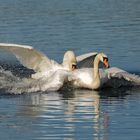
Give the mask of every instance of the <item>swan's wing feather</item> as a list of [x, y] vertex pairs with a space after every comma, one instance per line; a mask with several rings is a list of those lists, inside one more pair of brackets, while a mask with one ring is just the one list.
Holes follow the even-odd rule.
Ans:
[[80, 55], [76, 57], [77, 61], [79, 62], [87, 58], [92, 56], [97, 55], [97, 52], [90, 52], [92, 53], [88, 53]]
[[124, 79], [129, 82], [133, 85], [140, 85], [140, 77], [137, 75], [126, 72], [118, 72], [120, 73], [116, 73], [113, 77], [119, 78], [120, 79]]
[[93, 53], [87, 53], [76, 57], [77, 63], [78, 68], [82, 68], [87, 67], [88, 68], [93, 67], [93, 62], [97, 54], [96, 52], [91, 52]]
[[51, 66], [51, 60], [46, 56], [42, 53], [36, 50], [31, 46], [23, 45], [14, 44], [0, 43], [0, 48], [2, 48], [6, 50], [11, 51], [22, 64], [26, 67], [32, 69], [37, 72], [41, 72], [46, 70], [47, 68]]
[[129, 86], [136, 86], [134, 85], [140, 86], [140, 76], [133, 74], [127, 72], [121, 69], [117, 68], [113, 67], [115, 68], [111, 68], [105, 72], [109, 73], [108, 74], [109, 79], [107, 83], [106, 84], [110, 85], [112, 87]]
[[[93, 68], [93, 63], [95, 58], [98, 53], [96, 52], [90, 52], [92, 53], [87, 53], [76, 57], [77, 63], [78, 68]], [[103, 64], [101, 63], [99, 63], [99, 68], [103, 68]]]

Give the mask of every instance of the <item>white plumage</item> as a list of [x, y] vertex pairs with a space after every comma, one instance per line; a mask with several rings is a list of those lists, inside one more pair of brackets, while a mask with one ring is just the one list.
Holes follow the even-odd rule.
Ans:
[[[121, 69], [115, 67], [107, 69], [99, 69], [99, 60], [107, 65], [109, 65], [105, 62], [104, 62], [104, 58], [107, 58], [106, 54], [93, 52], [81, 55], [76, 57], [73, 51], [67, 51], [64, 55], [63, 61], [61, 65], [55, 61], [50, 59], [44, 54], [36, 50], [31, 46], [15, 44], [1, 43], [0, 44], [0, 48], [12, 52], [23, 65], [28, 68], [33, 69], [36, 73], [32, 75], [33, 79], [38, 81], [39, 80], [40, 87], [38, 86], [40, 90], [44, 91], [47, 90], [58, 90], [62, 87], [65, 86], [65, 82], [70, 82], [69, 84], [75, 88], [81, 88], [96, 89], [104, 87], [110, 87], [131, 86], [139, 86], [140, 84], [140, 77], [136, 75], [127, 72]], [[76, 70], [73, 69], [73, 65], [77, 65], [76, 64], [78, 65], [78, 69]], [[94, 62], [94, 67], [93, 65]]]

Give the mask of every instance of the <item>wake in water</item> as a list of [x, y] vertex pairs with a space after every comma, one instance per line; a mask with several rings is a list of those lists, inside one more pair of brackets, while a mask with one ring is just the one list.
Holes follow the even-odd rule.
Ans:
[[[10, 71], [6, 70], [5, 70], [2, 68], [0, 68], [0, 89], [5, 91], [5, 92], [17, 94], [25, 93], [29, 93], [41, 91], [56, 91], [62, 87], [64, 81], [63, 81], [65, 77], [64, 78], [59, 76], [59, 74], [55, 73], [57, 74], [53, 73], [50, 77], [47, 78], [33, 79], [29, 77], [27, 78], [22, 78], [15, 75]], [[61, 77], [61, 81], [60, 79]]]
[[[35, 82], [33, 81], [29, 78], [23, 78], [23, 79], [14, 75], [13, 74], [13, 73], [7, 70], [6, 72], [5, 70], [1, 68], [0, 71], [0, 89], [2, 89], [6, 92], [11, 93], [19, 93], [17, 94], [27, 92], [30, 90], [34, 90], [29, 88], [32, 87], [32, 88], [37, 87], [35, 86], [33, 87], [33, 86]], [[40, 89], [38, 87], [38, 89], [36, 88], [36, 91]]]

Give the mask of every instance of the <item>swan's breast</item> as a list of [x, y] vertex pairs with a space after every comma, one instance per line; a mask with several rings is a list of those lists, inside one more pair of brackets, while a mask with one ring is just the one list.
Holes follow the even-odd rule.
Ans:
[[92, 83], [93, 79], [92, 69], [80, 69], [75, 71], [73, 76], [74, 78], [74, 85], [77, 86], [83, 86], [84, 88], [84, 85], [88, 85]]

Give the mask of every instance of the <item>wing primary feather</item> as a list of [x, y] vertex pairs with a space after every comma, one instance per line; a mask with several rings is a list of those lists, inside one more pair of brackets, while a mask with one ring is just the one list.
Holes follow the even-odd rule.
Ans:
[[45, 55], [39, 51], [38, 51], [31, 46], [26, 45], [14, 44], [4, 43], [0, 43], [0, 48], [7, 50], [12, 52], [21, 63], [26, 67], [30, 69], [32, 69], [36, 72], [43, 72], [47, 70], [51, 65], [51, 60]]

